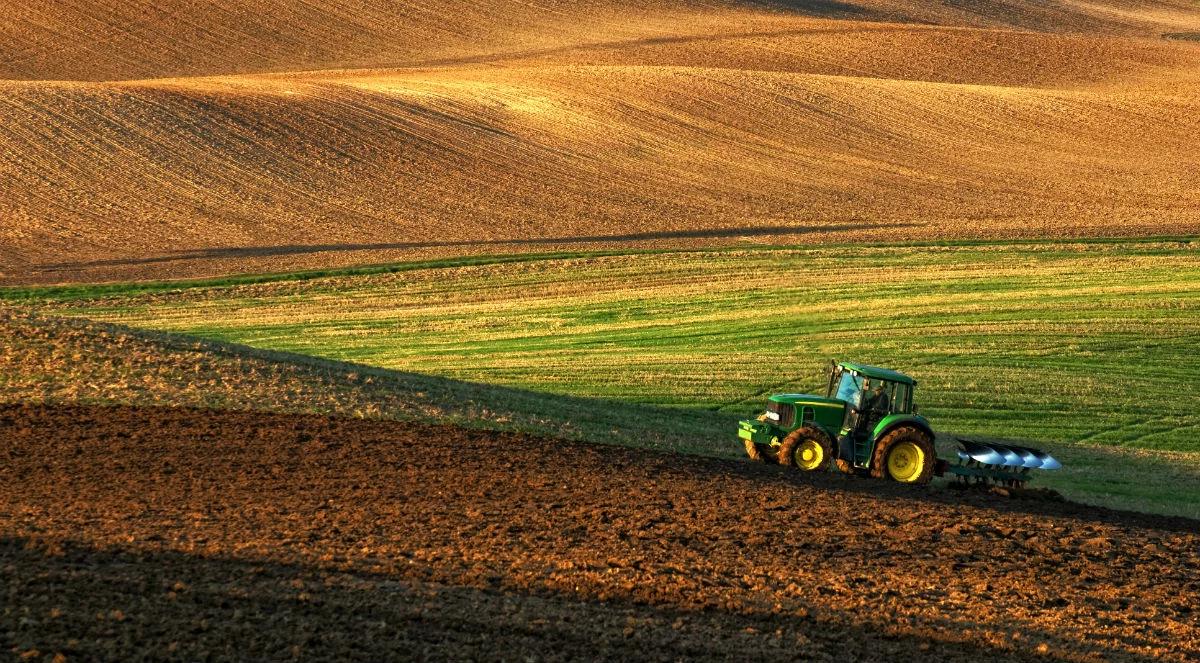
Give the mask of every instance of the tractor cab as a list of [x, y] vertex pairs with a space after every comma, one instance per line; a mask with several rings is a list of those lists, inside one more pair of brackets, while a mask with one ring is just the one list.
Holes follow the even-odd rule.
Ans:
[[870, 397], [882, 388], [888, 413], [913, 413], [912, 393], [916, 383], [912, 378], [896, 371], [858, 364], [840, 363], [834, 365], [830, 372], [827, 397], [843, 401], [851, 408], [860, 409], [867, 405]]
[[839, 363], [832, 366], [828, 386], [828, 397], [846, 403], [846, 416], [841, 434], [861, 434], [888, 415], [914, 413], [913, 392], [916, 383], [912, 378], [899, 372], [861, 364]]

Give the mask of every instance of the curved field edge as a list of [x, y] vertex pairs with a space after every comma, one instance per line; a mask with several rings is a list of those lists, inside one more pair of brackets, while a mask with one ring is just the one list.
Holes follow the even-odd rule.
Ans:
[[[857, 254], [884, 269], [886, 260], [911, 263], [913, 250], [943, 261], [912, 287], [926, 290], [925, 346], [905, 349], [904, 339], [879, 337], [897, 319], [883, 314], [860, 287], [836, 294], [826, 285], [820, 296], [853, 303], [831, 309], [843, 317], [857, 306], [865, 323], [838, 328], [798, 318], [761, 316], [763, 330], [736, 320], [771, 307], [754, 301], [755, 292], [779, 292], [778, 270], [752, 272], [740, 286], [726, 277], [754, 260], [795, 265], [798, 250], [561, 258], [541, 264], [496, 264], [187, 290], [63, 303], [41, 302], [44, 310], [204, 334], [209, 340], [9, 312], [12, 346], [1, 378], [5, 399], [165, 404], [449, 420], [476, 426], [510, 428], [569, 438], [730, 457], [741, 453], [729, 437], [735, 417], [752, 411], [766, 392], [818, 388], [819, 362], [832, 355], [897, 365], [921, 379], [919, 400], [939, 431], [1033, 441], [1062, 457], [1069, 470], [1038, 475], [1038, 482], [1064, 491], [1076, 500], [1194, 517], [1200, 496], [1179, 486], [1200, 486], [1189, 400], [1178, 396], [1174, 381], [1196, 354], [1188, 342], [1196, 298], [1194, 249], [1164, 243], [1150, 246], [1092, 245], [1022, 247], [1023, 256], [999, 246], [898, 248], [860, 247], [840, 264], [853, 264]], [[1013, 288], [1014, 268], [1074, 291], [1054, 298]], [[680, 290], [704, 281], [736, 286], [724, 301]], [[939, 297], [954, 305], [950, 313], [980, 317], [969, 326], [951, 319], [933, 327]], [[1011, 309], [1014, 300], [1041, 300], [1043, 308]], [[1017, 260], [1007, 274], [988, 274], [988, 269]], [[654, 307], [681, 316], [663, 325]], [[1115, 289], [1106, 280], [1129, 280], [1133, 287]], [[782, 334], [779, 326], [803, 330], [805, 337]], [[1083, 260], [1094, 273], [1072, 276]], [[813, 287], [792, 283], [787, 297]], [[1048, 317], [1059, 306], [1078, 315]], [[248, 342], [258, 349], [224, 343], [221, 338]], [[566, 294], [546, 290], [557, 279]], [[1064, 344], [1063, 329], [1078, 337]]]
[[1181, 397], [1178, 385], [1196, 372], [1200, 253], [1189, 243], [1130, 244], [984, 245], [944, 247], [807, 247], [772, 250], [588, 256], [315, 279], [41, 305], [47, 311], [392, 369], [561, 394], [746, 415], [770, 392], [819, 390], [823, 363], [837, 356], [904, 368], [922, 382], [917, 402], [942, 428], [971, 434], [1195, 452], [1194, 431], [1199, 423], [1192, 399]]
[[[134, 405], [335, 415], [365, 418], [436, 421], [491, 429], [541, 433], [559, 438], [597, 441], [669, 451], [695, 451], [699, 440], [726, 421], [727, 415], [702, 411], [668, 410], [651, 406], [547, 394], [393, 370], [170, 333], [157, 332], [87, 320], [53, 317], [0, 307], [0, 331], [7, 342], [0, 357], [0, 401], [11, 403]], [[660, 425], [666, 415], [673, 426]], [[714, 446], [711, 453], [729, 456]]]
[[[221, 288], [287, 282], [296, 282], [339, 277], [367, 276], [423, 270], [584, 258], [667, 254], [748, 252], [805, 249], [809, 244], [762, 244], [688, 248], [618, 248], [606, 250], [586, 250], [493, 254], [485, 253], [425, 260], [407, 260], [307, 270], [233, 274], [218, 277], [35, 285], [0, 285], [0, 302], [37, 304], [67, 302], [160, 293], [176, 293], [186, 290]], [[937, 248], [1003, 246], [1024, 246], [1033, 247], [1062, 246], [1062, 238], [1043, 238], [994, 240], [982, 239], [939, 240], [920, 242], [863, 242], [822, 244], [826, 251], [852, 251], [867, 248]], [[1166, 235], [1145, 237], [1085, 237], [1068, 240], [1072, 245], [1176, 245], [1180, 248], [1200, 247], [1200, 235]]]
[[[531, 433], [555, 438], [722, 458], [743, 459], [741, 448], [731, 436], [734, 418], [730, 414], [543, 393], [366, 366], [79, 319], [57, 318], [0, 308], [0, 331], [9, 342], [0, 356], [0, 402], [17, 404], [82, 405], [122, 405], [348, 416], [356, 418], [449, 423], [470, 428]], [[1058, 489], [1074, 501], [1112, 508], [1195, 518], [1200, 514], [1200, 454], [1115, 448], [1092, 445], [1057, 445], [1053, 451], [1070, 469], [1039, 477], [1038, 484]], [[943, 437], [938, 440], [942, 456], [950, 454], [953, 442]], [[448, 450], [456, 441], [445, 440]]]

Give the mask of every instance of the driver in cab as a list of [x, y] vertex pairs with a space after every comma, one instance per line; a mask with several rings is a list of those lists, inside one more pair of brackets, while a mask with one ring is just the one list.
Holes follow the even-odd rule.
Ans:
[[890, 398], [885, 389], [885, 385], [881, 382], [872, 390], [865, 394], [863, 407], [861, 409], [862, 414], [869, 419], [876, 418], [887, 413], [890, 408]]

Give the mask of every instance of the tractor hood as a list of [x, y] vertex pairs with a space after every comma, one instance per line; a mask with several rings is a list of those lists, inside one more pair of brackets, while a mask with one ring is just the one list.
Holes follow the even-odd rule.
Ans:
[[811, 394], [778, 394], [770, 396], [769, 400], [778, 403], [810, 405], [827, 405], [842, 406], [846, 405], [845, 401], [838, 399], [833, 399]]
[[842, 426], [847, 405], [844, 401], [811, 394], [779, 394], [770, 396], [768, 404], [768, 416], [773, 411], [777, 417], [773, 422], [783, 430], [789, 431], [804, 425], [816, 424], [831, 436], [835, 436]]

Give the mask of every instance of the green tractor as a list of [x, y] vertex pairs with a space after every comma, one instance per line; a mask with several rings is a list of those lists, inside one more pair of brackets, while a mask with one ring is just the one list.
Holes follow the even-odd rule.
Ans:
[[913, 400], [916, 381], [901, 372], [852, 362], [833, 362], [825, 395], [783, 394], [770, 396], [765, 412], [756, 419], [739, 421], [738, 434], [751, 460], [775, 463], [805, 471], [837, 470], [907, 483], [928, 483], [935, 476], [953, 475], [963, 482], [995, 482], [1010, 486], [1022, 486], [1030, 477], [1030, 469], [1057, 469], [1062, 465], [1048, 454], [1031, 448], [958, 439], [960, 446], [956, 464], [936, 457], [934, 432], [928, 421], [917, 413]]

